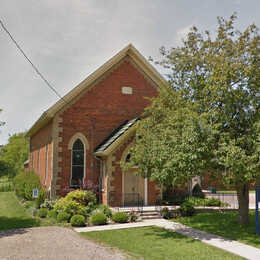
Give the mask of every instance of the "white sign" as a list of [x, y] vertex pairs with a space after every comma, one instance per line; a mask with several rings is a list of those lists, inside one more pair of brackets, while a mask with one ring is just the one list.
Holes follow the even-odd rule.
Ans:
[[37, 188], [35, 188], [34, 190], [33, 188], [32, 194], [32, 198], [38, 198], [38, 194], [39, 192]]

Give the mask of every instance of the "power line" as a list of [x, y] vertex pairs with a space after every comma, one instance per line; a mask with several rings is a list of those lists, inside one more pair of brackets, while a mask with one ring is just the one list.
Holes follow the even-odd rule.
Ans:
[[43, 75], [39, 70], [33, 63], [26, 54], [21, 47], [8, 30], [0, 18], [0, 22], [1, 26], [3, 29], [8, 35], [12, 41], [25, 58], [30, 64], [35, 71], [45, 83], [56, 95], [66, 103], [68, 104], [67, 102], [58, 92], [52, 85]]

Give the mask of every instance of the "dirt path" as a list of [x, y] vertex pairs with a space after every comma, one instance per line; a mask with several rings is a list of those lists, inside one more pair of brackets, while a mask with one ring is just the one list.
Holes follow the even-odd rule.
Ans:
[[17, 229], [19, 230], [0, 231], [0, 260], [33, 260], [37, 259], [56, 260], [82, 260], [86, 259], [95, 260], [117, 260], [125, 259], [124, 255], [118, 251], [113, 250], [96, 244], [81, 237], [73, 231], [67, 228], [57, 227], [39, 227], [39, 228]]

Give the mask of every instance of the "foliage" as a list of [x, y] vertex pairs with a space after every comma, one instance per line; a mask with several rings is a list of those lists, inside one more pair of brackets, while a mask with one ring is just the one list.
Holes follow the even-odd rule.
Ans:
[[92, 212], [92, 214], [95, 213], [103, 213], [108, 217], [106, 218], [111, 218], [112, 216], [112, 212], [110, 208], [109, 207], [109, 206], [101, 204]]
[[171, 210], [170, 212], [169, 209], [166, 207], [164, 207], [161, 212], [161, 214], [164, 219], [168, 219], [172, 218]]
[[[6, 122], [0, 121], [0, 126], [3, 126], [5, 123]], [[2, 111], [2, 109], [0, 109], [0, 114]], [[1, 132], [0, 131], [0, 133], [1, 133]]]
[[38, 194], [38, 198], [35, 199], [35, 204], [36, 208], [43, 208], [40, 206], [44, 203], [46, 196], [46, 191], [44, 189], [40, 189], [42, 190], [39, 190]]
[[13, 191], [13, 184], [8, 177], [4, 176], [6, 177], [0, 177], [0, 192], [4, 192]]
[[71, 217], [70, 222], [72, 226], [81, 227], [85, 226], [85, 217], [81, 215], [75, 215]]
[[32, 172], [25, 172], [27, 173], [22, 172], [16, 176], [13, 180], [15, 191], [18, 197], [28, 200], [32, 200], [32, 190], [35, 188], [39, 188], [37, 189], [41, 190], [41, 185], [40, 180], [38, 175], [31, 171]]
[[57, 215], [57, 221], [60, 222], [69, 222], [71, 216], [69, 216], [71, 215], [63, 211], [60, 211]]
[[129, 222], [136, 222], [138, 217], [137, 212], [133, 210], [130, 210], [129, 214], [128, 212], [128, 216]]
[[105, 225], [107, 222], [107, 218], [105, 214], [103, 213], [96, 213], [92, 214], [90, 218], [90, 222], [94, 225]]
[[59, 199], [55, 205], [54, 204], [54, 209], [57, 213], [61, 211], [66, 213], [70, 215], [70, 217], [77, 214], [82, 215], [86, 217], [96, 208], [96, 196], [90, 191], [76, 190], [67, 194], [66, 197]]
[[37, 215], [41, 218], [46, 218], [48, 213], [48, 210], [44, 208], [42, 208], [37, 211]]
[[42, 203], [40, 207], [43, 208], [48, 208], [46, 209], [51, 210], [55, 207], [53, 206], [58, 202], [56, 201], [58, 200], [54, 199], [49, 200], [51, 199], [45, 199], [43, 203]]
[[193, 216], [195, 213], [195, 209], [191, 203], [187, 201], [182, 204], [181, 205], [179, 209], [181, 216]]
[[9, 137], [8, 142], [1, 150], [0, 153], [1, 160], [5, 162], [9, 165], [9, 169], [11, 174], [14, 175], [18, 174], [21, 170], [22, 172], [24, 168], [24, 162], [28, 159], [29, 153], [29, 143], [27, 139], [25, 137], [25, 133], [17, 133]]
[[124, 212], [117, 212], [112, 215], [112, 220], [117, 223], [127, 223], [129, 218], [128, 214]]
[[196, 197], [189, 197], [184, 200], [186, 201], [193, 205], [194, 207], [198, 206], [211, 207], [211, 206], [216, 207], [224, 207], [228, 206], [228, 203], [222, 202], [218, 199], [214, 198], [206, 198], [204, 199]]
[[167, 229], [156, 227], [142, 227], [138, 228], [131, 228], [127, 229], [111, 230], [92, 232], [81, 233], [82, 236], [100, 243], [109, 245], [111, 247], [120, 249], [137, 259], [162, 260], [162, 259], [201, 260], [215, 259], [228, 260], [241, 259], [241, 257], [234, 255], [196, 240], [187, 237]]
[[198, 183], [193, 187], [192, 192], [192, 196], [200, 198], [205, 198], [205, 196], [203, 192], [202, 191], [201, 187]]
[[[54, 210], [48, 210], [47, 217], [47, 218], [51, 218], [56, 219], [57, 217], [57, 212]], [[45, 209], [47, 209], [46, 207]]]
[[157, 98], [153, 99], [151, 105], [146, 111], [145, 116], [149, 116], [138, 124], [136, 142], [131, 154], [132, 165], [137, 164], [141, 170], [141, 174], [153, 177], [163, 183], [176, 183], [189, 180], [193, 175], [203, 175], [206, 171], [213, 170], [223, 177], [226, 184], [233, 182], [238, 194], [240, 223], [248, 224], [248, 184], [256, 181], [260, 174], [260, 67], [259, 51], [260, 47], [260, 36], [256, 25], [249, 25], [242, 33], [233, 27], [237, 15], [232, 15], [228, 21], [218, 17], [218, 25], [216, 37], [212, 37], [209, 31], [201, 33], [194, 26], [184, 40], [182, 46], [168, 50], [161, 48], [162, 60], [158, 63], [170, 70], [168, 74], [170, 87], [162, 87]]
[[4, 161], [1, 157], [0, 162], [0, 177], [4, 176], [13, 177], [15, 175], [15, 171], [13, 165], [12, 165], [8, 162]]

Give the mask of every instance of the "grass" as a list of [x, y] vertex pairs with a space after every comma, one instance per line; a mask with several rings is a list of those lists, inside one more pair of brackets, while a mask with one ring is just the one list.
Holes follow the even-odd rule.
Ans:
[[14, 190], [13, 189], [13, 185], [9, 178], [5, 176], [6, 177], [1, 177], [0, 180], [0, 192], [5, 192]]
[[250, 210], [250, 224], [245, 227], [238, 224], [238, 212], [214, 213], [200, 213], [192, 217], [185, 217], [177, 219], [174, 219], [174, 221], [179, 222], [188, 226], [222, 236], [228, 238], [260, 248], [260, 236], [255, 234], [255, 212]]
[[[238, 193], [234, 190], [219, 190], [221, 191], [216, 191], [217, 195], [219, 193], [221, 193], [224, 194], [222, 193], [227, 194], [234, 194]], [[250, 190], [249, 193], [255, 193], [255, 190]]]
[[46, 226], [55, 224], [53, 220], [47, 219], [42, 219], [34, 217], [27, 212], [26, 211], [24, 207], [20, 204], [15, 195], [14, 192], [0, 192], [0, 230], [14, 229], [19, 228], [24, 228], [40, 226]]
[[115, 230], [81, 233], [82, 236], [89, 239], [116, 247], [126, 252], [131, 256], [138, 259], [147, 259], [151, 260], [164, 259], [194, 259], [192, 260], [201, 259], [199, 260], [208, 259], [244, 259], [240, 257], [226, 252], [211, 246], [204, 244], [201, 242], [162, 228], [156, 227], [146, 227], [142, 228], [136, 228]]

